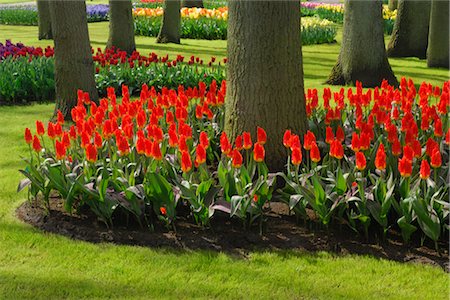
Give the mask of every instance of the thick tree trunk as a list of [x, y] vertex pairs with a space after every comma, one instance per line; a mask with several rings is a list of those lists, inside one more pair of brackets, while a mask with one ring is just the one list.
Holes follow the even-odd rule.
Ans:
[[186, 7], [191, 8], [193, 7], [202, 8], [204, 7], [203, 2], [203, 0], [183, 0], [182, 3], [182, 7]]
[[337, 63], [332, 70], [327, 83], [335, 85], [355, 84], [359, 80], [364, 87], [370, 87], [379, 86], [385, 78], [392, 85], [398, 85], [398, 81], [394, 75], [387, 58], [385, 47], [382, 12], [382, 0], [363, 1], [357, 0], [345, 0], [345, 7], [343, 37], [341, 48]]
[[399, 0], [397, 15], [392, 35], [387, 50], [388, 57], [412, 57], [425, 58], [428, 41], [428, 36], [431, 4], [431, 0], [421, 1], [423, 0]]
[[37, 0], [38, 22], [38, 36], [39, 40], [51, 40], [52, 38], [52, 30], [51, 21], [50, 10], [49, 1], [51, 0]]
[[228, 33], [228, 61], [227, 94], [225, 120], [225, 130], [233, 139], [244, 131], [250, 131], [254, 137], [258, 125], [267, 131], [268, 141], [266, 145], [266, 161], [271, 170], [283, 170], [286, 157], [286, 151], [282, 143], [282, 139], [285, 129], [291, 129], [295, 132], [302, 135], [307, 128], [302, 62], [300, 28], [299, 1], [281, 0], [265, 1], [231, 0], [227, 3], [229, 8]]
[[71, 119], [71, 110], [77, 103], [77, 93], [78, 89], [88, 92], [92, 100], [98, 99], [98, 94], [95, 83], [94, 76], [94, 69], [87, 23], [86, 6], [84, 1], [51, 0], [50, 5], [51, 17], [53, 28], [53, 33], [55, 49], [55, 71], [56, 93], [56, 110], [61, 110], [67, 120]]
[[396, 8], [397, 10], [398, 4], [398, 0], [389, 0], [388, 2], [388, 6], [389, 10], [394, 11]]
[[165, 0], [163, 20], [157, 39], [157, 43], [175, 43], [180, 44], [181, 19], [180, 9], [181, 7], [181, 0]]
[[135, 42], [134, 26], [134, 22], [132, 14], [132, 5], [131, 0], [109, 0], [109, 14], [110, 18], [109, 25], [109, 38], [106, 47], [108, 48], [115, 47], [127, 52], [129, 55], [136, 49]]
[[449, 68], [450, 63], [449, 62], [449, 1], [433, 0], [432, 4], [430, 20], [430, 27], [428, 44], [427, 55], [427, 65], [430, 67], [442, 67]]

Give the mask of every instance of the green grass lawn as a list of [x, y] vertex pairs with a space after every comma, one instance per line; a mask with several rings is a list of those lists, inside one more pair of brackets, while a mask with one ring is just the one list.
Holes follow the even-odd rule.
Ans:
[[[23, 165], [19, 156], [27, 156], [28, 149], [23, 140], [24, 127], [33, 127], [35, 119], [48, 120], [52, 113], [53, 104], [0, 107], [0, 242], [0, 299], [123, 298], [143, 299], [160, 298], [185, 298], [324, 299], [380, 299], [448, 299], [449, 275], [440, 268], [381, 260], [372, 257], [351, 255], [337, 257], [325, 252], [315, 254], [287, 251], [250, 253], [248, 260], [216, 252], [160, 250], [137, 247], [86, 243], [39, 231], [17, 220], [13, 211], [27, 198], [25, 193], [16, 194], [16, 186], [21, 177], [18, 171]], [[226, 55], [226, 42], [183, 40], [183, 45], [155, 45], [155, 39], [138, 37], [136, 41], [139, 50], [145, 53], [198, 55], [204, 58], [212, 56], [222, 57]], [[303, 47], [306, 87], [321, 87], [338, 54], [339, 44]], [[425, 62], [414, 59], [392, 59], [391, 63], [397, 76], [413, 77], [417, 82], [426, 81], [441, 85], [448, 77], [448, 70], [426, 69]], [[21, 41], [28, 45], [46, 46], [49, 42], [36, 40], [37, 29], [33, 27], [0, 26], [0, 41], [10, 38], [15, 42]], [[94, 46], [104, 46], [107, 36], [107, 23], [90, 24], [91, 38]]]

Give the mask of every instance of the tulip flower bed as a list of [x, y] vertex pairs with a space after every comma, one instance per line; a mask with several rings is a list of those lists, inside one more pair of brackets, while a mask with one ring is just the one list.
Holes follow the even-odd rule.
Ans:
[[[179, 55], [174, 59], [169, 59], [168, 55], [160, 57], [153, 53], [148, 56], [142, 55], [138, 52], [134, 52], [129, 58], [124, 51], [113, 49], [103, 51], [99, 48], [93, 55], [95, 67], [95, 79], [100, 95], [106, 95], [108, 86], [115, 87], [118, 91], [122, 84], [128, 85], [132, 94], [137, 94], [144, 83], [155, 88], [159, 91], [164, 87], [169, 88], [176, 88], [180, 85], [187, 87], [196, 87], [200, 81], [204, 82], [208, 85], [214, 80], [221, 82], [225, 77], [225, 67], [221, 64], [225, 64], [226, 60], [218, 62], [213, 56], [209, 62], [205, 62], [197, 57], [192, 56], [185, 62], [183, 56]], [[55, 92], [54, 73], [54, 52], [52, 47], [41, 48], [28, 47], [20, 43], [14, 44], [8, 40], [4, 45], [0, 43], [0, 103], [21, 103], [33, 101], [49, 101], [54, 99]]]
[[[223, 132], [225, 80], [219, 87], [214, 80], [208, 90], [204, 82], [193, 88], [163, 89], [159, 92], [144, 85], [139, 98], [131, 100], [127, 87], [122, 87], [123, 101], [118, 103], [113, 87], [108, 89], [108, 95], [98, 105], [90, 101], [88, 95], [80, 91], [77, 105], [72, 111], [73, 124], [66, 124], [60, 113], [56, 122], [47, 124], [37, 121], [35, 130], [25, 129], [25, 139], [31, 149], [26, 168], [21, 171], [26, 177], [19, 185], [19, 190], [28, 186], [30, 199], [40, 195], [48, 207], [51, 195], [56, 193], [62, 198], [66, 211], [77, 212], [87, 207], [109, 226], [121, 215], [134, 216], [139, 223], [150, 224], [161, 222], [167, 226], [175, 226], [178, 214], [186, 207], [190, 208], [192, 220], [205, 227], [218, 210], [241, 220], [245, 226], [262, 225], [269, 202], [274, 199], [285, 202], [298, 217], [308, 221], [313, 212], [314, 221], [326, 227], [345, 224], [363, 235], [379, 231], [383, 236], [391, 229], [398, 229], [407, 243], [413, 234], [436, 241], [448, 231], [448, 171], [450, 132], [448, 126], [449, 82], [445, 82], [442, 89], [423, 83], [417, 92], [412, 81], [403, 79], [399, 90], [385, 83], [379, 88], [363, 92], [361, 86], [333, 93], [328, 88], [323, 91], [323, 105], [319, 105], [318, 91], [314, 89], [307, 91], [307, 111], [310, 129], [303, 137], [286, 129], [283, 141], [274, 141], [267, 137], [263, 128], [254, 128], [254, 134], [245, 131], [233, 141]], [[283, 143], [286, 148], [286, 170], [270, 174], [265, 162], [265, 143]], [[283, 188], [274, 191], [277, 179]]]
[[[34, 5], [24, 5], [22, 6], [10, 6], [0, 7], [0, 24], [11, 25], [19, 25], [38, 26], [38, 18], [37, 7]], [[97, 5], [87, 5], [86, 9], [87, 11], [87, 18], [88, 22], [95, 22], [104, 21], [108, 20], [109, 5], [99, 4]]]
[[[225, 17], [203, 16], [196, 13], [194, 14], [188, 14], [182, 18], [181, 25], [181, 38], [214, 40], [219, 39], [225, 40], [227, 37], [227, 21]], [[329, 43], [334, 42], [337, 33], [337, 29], [334, 23], [330, 21], [314, 17], [306, 17], [301, 19], [301, 28], [302, 44], [305, 45]], [[156, 37], [158, 35], [162, 21], [162, 16], [155, 10], [148, 10], [153, 12], [145, 16], [135, 16], [135, 31], [136, 35]]]
[[[301, 2], [301, 9], [302, 15], [307, 16], [311, 16], [316, 15], [323, 19], [326, 19], [336, 23], [342, 24], [344, 17], [344, 5], [340, 4], [334, 4], [311, 2]], [[395, 21], [397, 10], [391, 11], [388, 9], [387, 5], [383, 5], [383, 10], [384, 28], [385, 34], [391, 35]]]

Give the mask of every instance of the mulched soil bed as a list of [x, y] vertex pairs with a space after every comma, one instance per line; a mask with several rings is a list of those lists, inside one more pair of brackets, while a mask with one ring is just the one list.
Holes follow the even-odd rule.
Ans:
[[71, 215], [64, 212], [61, 200], [52, 198], [49, 215], [40, 204], [27, 202], [23, 203], [16, 211], [18, 218], [44, 231], [59, 234], [71, 238], [96, 243], [106, 242], [118, 244], [136, 245], [156, 248], [160, 247], [184, 250], [203, 250], [220, 251], [245, 258], [250, 251], [279, 250], [294, 250], [311, 252], [322, 251], [328, 251], [340, 255], [352, 254], [365, 255], [402, 262], [409, 262], [427, 264], [439, 266], [449, 273], [448, 246], [448, 240], [439, 244], [440, 254], [434, 250], [434, 246], [429, 244], [420, 247], [420, 240], [413, 240], [409, 246], [405, 246], [402, 242], [401, 237], [396, 231], [389, 232], [387, 240], [378, 240], [366, 241], [364, 237], [359, 236], [345, 226], [335, 230], [326, 231], [318, 228], [316, 224], [297, 225], [295, 217], [288, 214], [287, 206], [281, 203], [271, 203], [271, 208], [263, 235], [259, 234], [258, 226], [244, 231], [239, 220], [230, 219], [226, 216], [216, 215], [212, 221], [212, 229], [204, 229], [196, 225], [186, 217], [177, 217], [176, 232], [168, 231], [165, 227], [155, 224], [154, 232], [132, 224], [128, 226], [116, 226], [112, 229], [108, 229], [103, 223], [97, 221], [96, 217], [88, 212], [78, 215]]

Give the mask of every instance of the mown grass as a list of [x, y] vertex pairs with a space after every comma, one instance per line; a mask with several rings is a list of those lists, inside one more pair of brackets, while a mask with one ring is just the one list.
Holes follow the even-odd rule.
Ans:
[[[0, 107], [0, 299], [123, 298], [140, 299], [163, 298], [306, 299], [448, 299], [449, 276], [440, 268], [381, 260], [372, 257], [351, 255], [337, 257], [327, 253], [304, 253], [289, 251], [255, 252], [249, 254], [247, 259], [233, 257], [223, 253], [203, 251], [178, 251], [106, 244], [92, 244], [42, 232], [17, 220], [13, 211], [27, 198], [25, 193], [16, 194], [16, 186], [21, 177], [17, 170], [23, 167], [20, 156], [27, 156], [28, 149], [23, 140], [24, 127], [33, 127], [35, 119], [48, 120], [52, 113], [53, 104]], [[307, 87], [321, 87], [338, 54], [340, 45], [304, 46], [305, 82]], [[183, 41], [183, 45], [156, 45], [153, 38], [138, 38], [137, 43], [139, 51], [187, 55], [196, 54], [206, 59], [213, 55], [219, 57], [225, 56], [226, 43], [222, 41]], [[390, 60], [398, 76], [411, 76], [418, 82], [425, 80], [439, 85], [449, 77], [447, 71], [425, 68], [425, 62], [413, 59]], [[37, 41], [35, 27], [24, 27], [0, 26], [0, 41], [10, 37], [14, 42], [21, 41], [28, 45], [47, 45], [48, 41]], [[103, 46], [107, 36], [107, 24], [90, 24], [93, 46]]]

